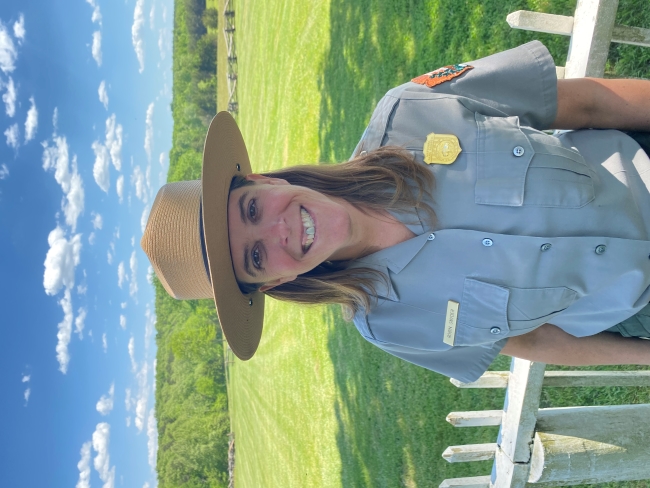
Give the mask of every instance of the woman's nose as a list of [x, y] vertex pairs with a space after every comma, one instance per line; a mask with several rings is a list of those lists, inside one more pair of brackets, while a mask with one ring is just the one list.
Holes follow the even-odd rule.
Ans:
[[268, 238], [278, 243], [282, 246], [287, 246], [288, 244], [290, 233], [290, 229], [284, 218], [279, 218], [272, 222], [271, 222], [267, 229], [267, 234]]

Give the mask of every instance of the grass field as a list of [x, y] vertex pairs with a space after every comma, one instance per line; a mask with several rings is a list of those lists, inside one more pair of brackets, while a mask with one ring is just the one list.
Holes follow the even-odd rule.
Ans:
[[[364, 342], [352, 324], [345, 323], [335, 307], [302, 308], [268, 300], [264, 335], [257, 355], [249, 362], [236, 361], [229, 369], [229, 396], [232, 426], [236, 436], [236, 487], [437, 487], [444, 478], [490, 474], [491, 462], [447, 465], [440, 455], [448, 445], [495, 442], [497, 428], [455, 429], [443, 420], [449, 411], [502, 408], [503, 391], [455, 389], [445, 377], [400, 361]], [[549, 47], [558, 66], [565, 62], [569, 39], [511, 30], [504, 21], [507, 13], [521, 9], [571, 15], [576, 0], [483, 0], [321, 0], [317, 1], [235, 0], [239, 70], [239, 121], [256, 172], [304, 162], [346, 160], [357, 143], [375, 104], [388, 88], [443, 65], [473, 59], [538, 38]], [[650, 403], [650, 390], [641, 388], [615, 389], [548, 389], [543, 391], [542, 406]], [[607, 71], [609, 76], [649, 77], [650, 50], [632, 47], [613, 47]], [[646, 0], [620, 0], [618, 23], [650, 28], [650, 13]], [[225, 55], [220, 41], [218, 108], [225, 109]], [[509, 358], [500, 357], [492, 369], [508, 369]], [[600, 485], [647, 487], [646, 482]]]

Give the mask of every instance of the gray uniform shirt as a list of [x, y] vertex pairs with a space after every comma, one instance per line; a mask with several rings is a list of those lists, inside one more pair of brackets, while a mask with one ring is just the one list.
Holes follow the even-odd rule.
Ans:
[[[557, 109], [557, 83], [554, 63], [546, 48], [537, 41], [469, 63], [474, 68], [433, 88], [410, 82], [389, 91], [378, 105], [354, 154], [390, 144], [408, 148], [423, 165], [423, 148], [428, 133], [453, 134], [458, 138], [462, 151], [451, 165], [428, 164], [436, 179], [435, 191], [427, 196], [438, 217], [436, 228], [408, 225], [418, 236], [353, 262], [350, 266], [376, 268], [389, 277], [388, 286], [379, 286], [377, 302], [368, 310], [359, 310], [353, 321], [364, 338], [395, 356], [465, 382], [476, 380], [487, 368], [511, 336], [521, 335], [549, 322], [578, 337], [596, 334], [635, 314], [650, 301], [650, 160], [635, 141], [617, 130], [587, 130], [568, 132], [557, 137], [541, 132], [553, 123]], [[447, 305], [450, 300], [460, 303], [453, 346], [443, 342]]]

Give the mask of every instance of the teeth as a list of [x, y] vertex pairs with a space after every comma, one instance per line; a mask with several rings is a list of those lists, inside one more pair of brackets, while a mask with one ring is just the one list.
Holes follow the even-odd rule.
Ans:
[[303, 246], [305, 252], [307, 251], [313, 242], [315, 234], [315, 228], [313, 220], [309, 214], [305, 209], [301, 208], [301, 216], [304, 228], [305, 228], [305, 233], [307, 237]]

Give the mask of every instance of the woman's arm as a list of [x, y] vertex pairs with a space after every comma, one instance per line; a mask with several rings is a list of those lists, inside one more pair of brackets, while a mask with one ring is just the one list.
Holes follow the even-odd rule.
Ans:
[[626, 338], [618, 334], [605, 332], [581, 338], [570, 335], [552, 324], [544, 324], [533, 331], [522, 335], [509, 338], [501, 353], [524, 359], [558, 365], [575, 366], [632, 364], [639, 365], [650, 365], [650, 341], [636, 338]]
[[575, 79], [558, 80], [558, 109], [556, 119], [550, 128], [558, 129], [605, 128], [635, 131], [650, 131], [650, 80], [624, 79], [577, 78]]

